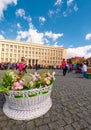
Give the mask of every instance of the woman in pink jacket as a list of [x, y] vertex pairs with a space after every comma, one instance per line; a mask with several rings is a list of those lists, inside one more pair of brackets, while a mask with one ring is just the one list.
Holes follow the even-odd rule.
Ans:
[[18, 65], [18, 70], [21, 72], [23, 69], [23, 63], [21, 61]]

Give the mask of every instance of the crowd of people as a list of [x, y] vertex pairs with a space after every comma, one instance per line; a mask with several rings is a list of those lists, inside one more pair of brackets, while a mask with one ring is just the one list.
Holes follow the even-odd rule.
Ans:
[[66, 60], [64, 58], [61, 63], [61, 67], [63, 71], [63, 76], [65, 76], [68, 71], [68, 73], [71, 72], [73, 70], [75, 70], [75, 73], [82, 73], [83, 74], [83, 78], [87, 78], [87, 69], [88, 67], [85, 61], [82, 63], [73, 64], [71, 63], [66, 62]]
[[12, 70], [16, 69], [17, 70], [18, 69], [20, 71], [24, 71], [26, 74], [27, 72], [26, 68], [27, 69], [37, 69], [35, 70], [42, 69], [46, 69], [44, 68], [49, 69], [62, 69], [63, 71], [63, 76], [67, 75], [65, 74], [70, 72], [72, 72], [70, 71], [75, 70], [75, 73], [82, 73], [84, 78], [86, 78], [87, 72], [87, 66], [86, 62], [82, 63], [73, 64], [70, 62], [71, 63], [67, 62], [64, 58], [60, 64], [60, 66], [45, 66], [38, 64], [33, 65], [29, 64], [27, 65], [26, 61], [23, 57], [21, 60], [21, 62], [17, 63], [4, 62], [0, 63], [0, 70], [3, 70], [14, 69]]
[[[56, 66], [50, 65], [49, 66], [37, 64], [30, 65], [32, 64], [27, 64], [26, 68], [29, 69], [60, 69], [60, 66]], [[18, 64], [21, 62], [16, 63], [6, 62], [1, 62], [0, 65], [0, 70], [4, 70], [13, 69], [18, 69]]]

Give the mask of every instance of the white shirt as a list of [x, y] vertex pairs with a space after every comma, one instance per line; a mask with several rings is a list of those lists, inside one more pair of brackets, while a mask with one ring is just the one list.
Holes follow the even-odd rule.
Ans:
[[87, 67], [84, 63], [82, 70], [84, 71], [82, 72], [87, 72]]

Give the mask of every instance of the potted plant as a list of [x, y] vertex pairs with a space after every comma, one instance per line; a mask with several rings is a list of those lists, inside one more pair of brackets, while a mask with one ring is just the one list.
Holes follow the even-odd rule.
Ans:
[[51, 107], [52, 106], [51, 93], [54, 81], [55, 81], [55, 76], [54, 78], [55, 72], [54, 72], [51, 74], [48, 72], [41, 75], [36, 72], [33, 74], [29, 73], [25, 74], [22, 72], [18, 74], [18, 72], [17, 71], [9, 70], [8, 71], [7, 70], [1, 80], [1, 82], [2, 84], [0, 88], [0, 92], [4, 92], [4, 93], [6, 100], [6, 101], [3, 107], [3, 112], [9, 117], [16, 120], [27, 120], [36, 118], [41, 116], [45, 114]]

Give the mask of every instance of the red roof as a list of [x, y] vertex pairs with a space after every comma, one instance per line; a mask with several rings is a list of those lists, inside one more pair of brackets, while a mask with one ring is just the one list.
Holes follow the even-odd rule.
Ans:
[[90, 57], [85, 60], [91, 60], [91, 57]]
[[83, 57], [73, 57], [69, 59], [73, 60], [82, 59], [84, 59], [84, 57]]

